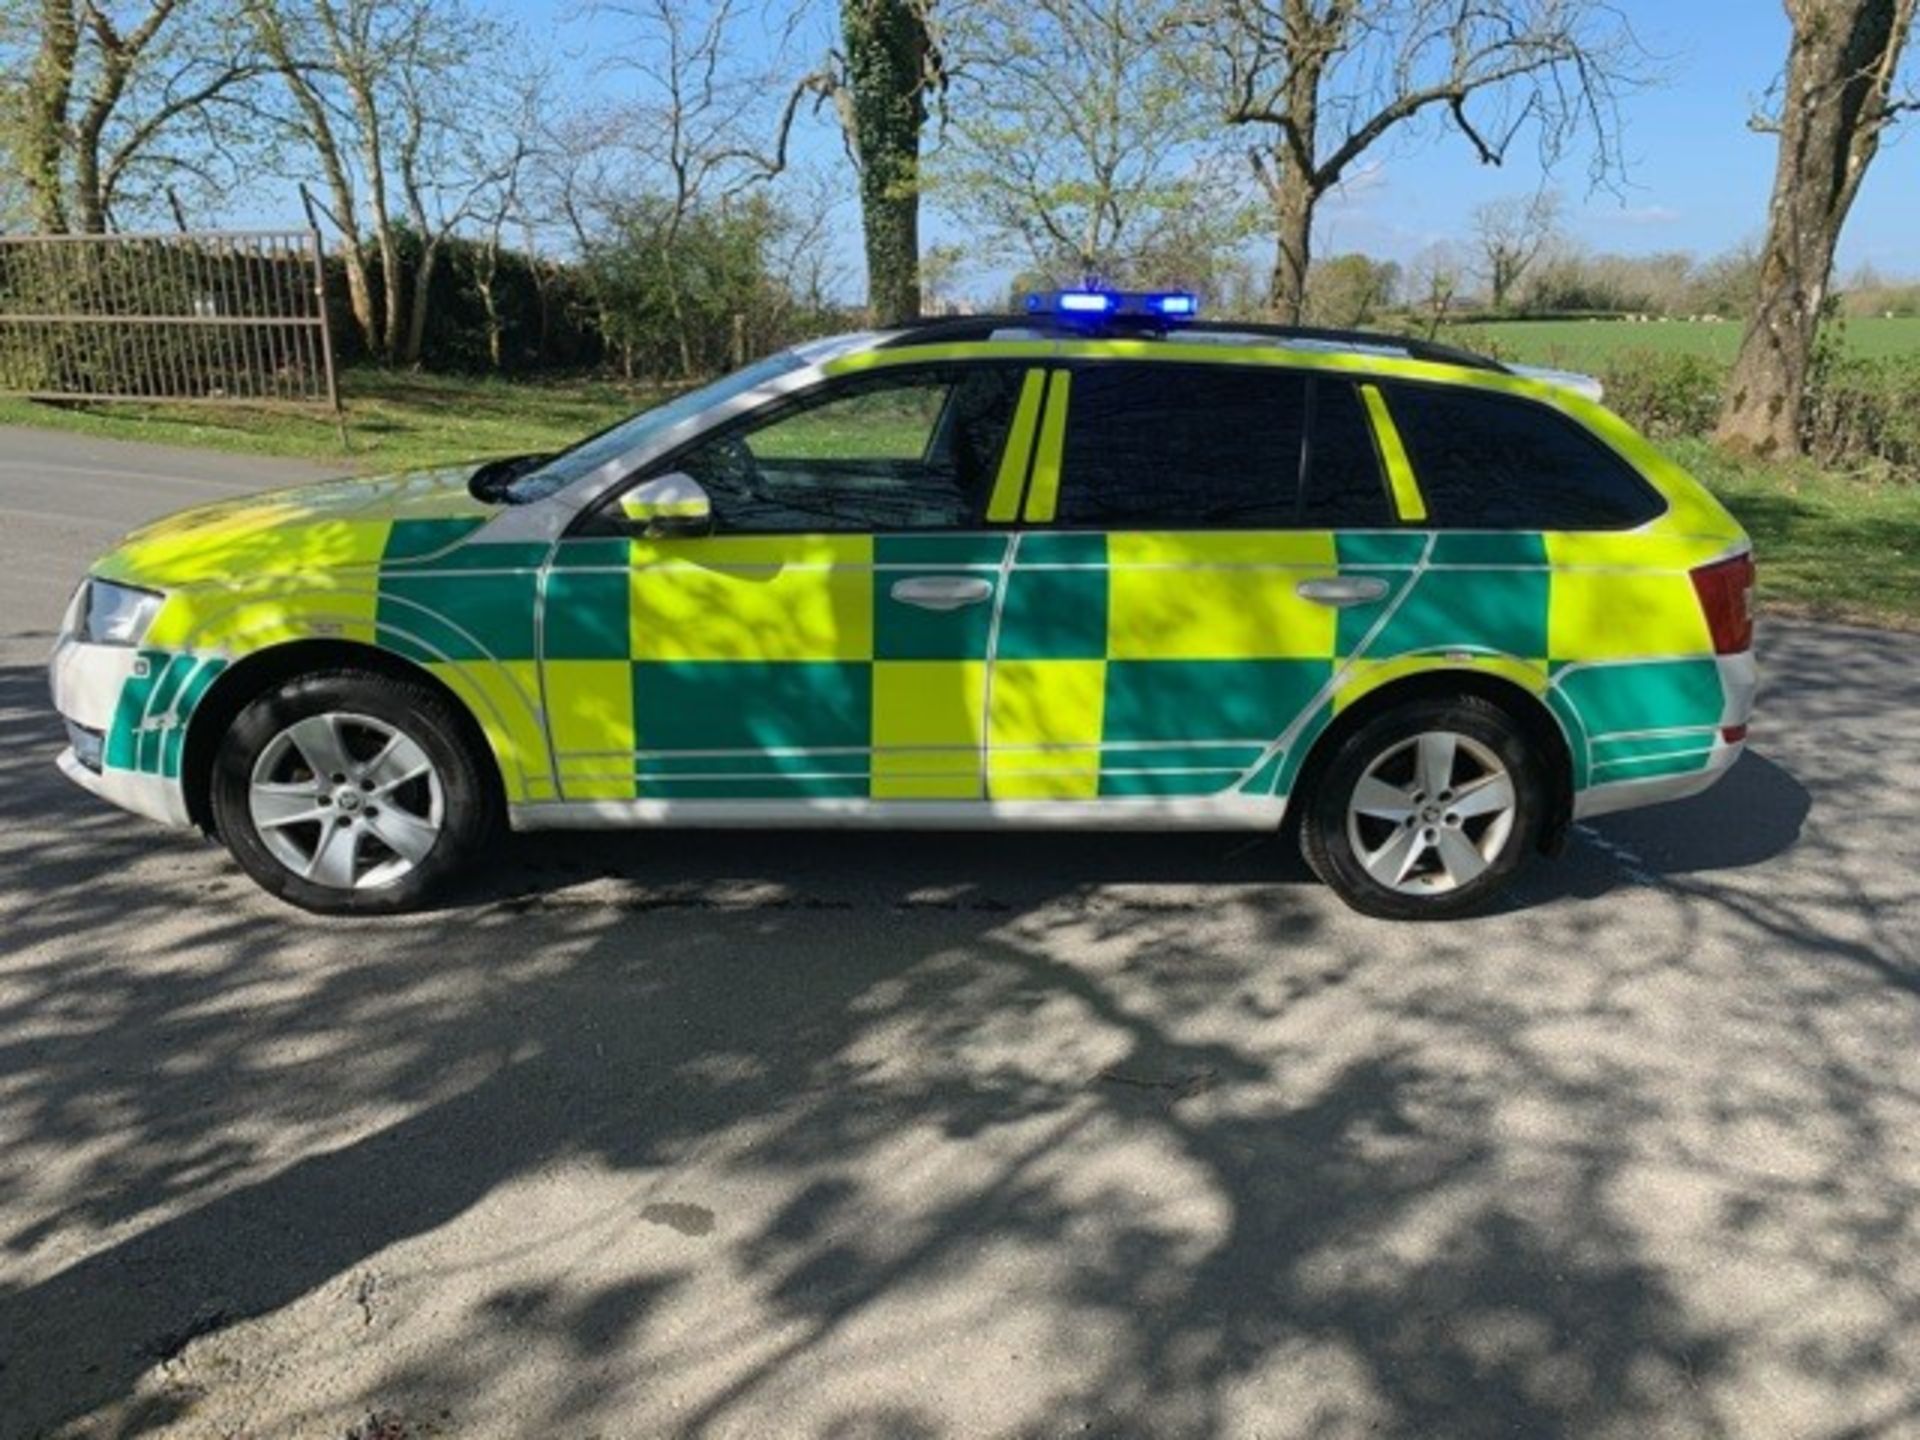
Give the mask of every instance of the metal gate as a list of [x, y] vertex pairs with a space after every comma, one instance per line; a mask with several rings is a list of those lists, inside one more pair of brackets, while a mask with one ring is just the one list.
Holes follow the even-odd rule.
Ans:
[[0, 237], [0, 392], [58, 400], [137, 401], [338, 406], [319, 234], [309, 230]]

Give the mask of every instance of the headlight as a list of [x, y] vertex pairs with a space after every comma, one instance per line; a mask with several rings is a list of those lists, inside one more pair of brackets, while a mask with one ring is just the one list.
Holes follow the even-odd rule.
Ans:
[[94, 579], [86, 587], [85, 618], [81, 638], [88, 643], [108, 645], [135, 646], [141, 642], [163, 603], [164, 595], [154, 592]]
[[90, 581], [83, 579], [74, 592], [64, 612], [59, 634], [63, 637], [76, 637], [80, 635], [86, 618]]

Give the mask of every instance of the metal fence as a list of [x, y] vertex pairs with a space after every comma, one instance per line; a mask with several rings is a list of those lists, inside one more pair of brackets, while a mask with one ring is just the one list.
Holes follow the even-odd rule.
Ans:
[[338, 406], [319, 235], [309, 230], [65, 236], [0, 236], [0, 392], [58, 400], [151, 401]]

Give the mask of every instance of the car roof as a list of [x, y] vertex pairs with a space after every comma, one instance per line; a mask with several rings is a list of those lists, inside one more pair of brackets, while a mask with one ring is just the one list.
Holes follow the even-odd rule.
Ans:
[[983, 315], [931, 319], [885, 332], [873, 340], [874, 349], [940, 344], [1049, 341], [1160, 340], [1216, 345], [1415, 360], [1501, 374], [1516, 373], [1495, 359], [1465, 349], [1416, 337], [1362, 330], [1243, 322], [1185, 322], [1173, 327], [1118, 318], [1092, 324], [1084, 322], [1061, 323], [1035, 316]]

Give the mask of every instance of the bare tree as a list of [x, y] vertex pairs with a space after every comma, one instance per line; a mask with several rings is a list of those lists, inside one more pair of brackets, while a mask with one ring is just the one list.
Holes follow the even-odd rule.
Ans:
[[1508, 197], [1483, 203], [1473, 211], [1471, 225], [1493, 309], [1504, 311], [1523, 277], [1559, 235], [1560, 197], [1551, 190], [1539, 190], [1531, 196]]
[[[397, 167], [408, 220], [420, 250], [411, 280], [410, 312], [400, 359], [417, 366], [422, 354], [436, 271], [444, 246], [459, 228], [491, 212], [497, 219], [485, 230], [497, 244], [501, 226], [515, 207], [533, 144], [533, 124], [544, 76], [535, 71], [514, 88], [498, 73], [481, 73], [490, 51], [494, 65], [502, 61], [497, 29], [482, 21], [444, 39], [463, 45], [468, 72], [458, 120], [446, 110], [434, 88], [445, 84], [444, 66], [426, 59], [400, 67], [395, 87], [399, 120]], [[498, 367], [498, 331], [490, 332], [490, 349]]]
[[1533, 136], [1542, 164], [1552, 164], [1577, 136], [1591, 139], [1596, 177], [1619, 170], [1617, 100], [1644, 77], [1644, 54], [1611, 3], [1598, 0], [1201, 0], [1202, 75], [1229, 123], [1255, 136], [1246, 153], [1267, 201], [1275, 244], [1271, 304], [1280, 317], [1297, 321], [1304, 307], [1315, 206], [1357, 160], [1380, 143], [1430, 120], [1461, 135], [1485, 164], [1501, 164], [1522, 136]]
[[498, 286], [508, 224], [518, 222], [525, 236], [524, 257], [541, 306], [539, 345], [544, 350], [547, 326], [545, 284], [534, 231], [525, 203], [525, 191], [541, 134], [537, 122], [537, 101], [551, 77], [543, 74], [529, 84], [523, 94], [527, 104], [520, 113], [506, 117], [510, 122], [502, 165], [492, 185], [475, 194], [474, 217], [479, 231], [474, 268], [475, 289], [482, 303], [490, 368], [497, 372], [504, 368], [505, 320], [501, 312]]
[[1392, 304], [1402, 280], [1401, 266], [1391, 261], [1377, 261], [1363, 254], [1350, 253], [1314, 263], [1309, 280], [1309, 317], [1316, 323], [1342, 328], [1352, 328], [1368, 324], [1379, 311]]
[[[454, 0], [244, 0], [249, 21], [268, 62], [283, 84], [288, 103], [276, 116], [316, 165], [341, 242], [352, 312], [369, 352], [390, 359], [417, 358], [434, 258], [447, 232], [468, 218], [474, 198], [490, 177], [480, 156], [492, 85], [504, 69], [505, 31]], [[408, 309], [409, 266], [403, 232], [410, 223], [424, 252]], [[370, 270], [374, 253], [381, 263], [378, 307]]]
[[[612, 0], [599, 8], [629, 24], [629, 36], [607, 67], [640, 82], [637, 96], [600, 134], [599, 143], [615, 142], [627, 153], [611, 166], [627, 193], [610, 194], [603, 183], [610, 166], [604, 158], [598, 167], [603, 179], [596, 197], [575, 189], [570, 203], [597, 205], [603, 214], [617, 214], [630, 232], [642, 212], [632, 202], [641, 196], [664, 203], [649, 207], [645, 223], [669, 279], [667, 293], [681, 337], [682, 377], [691, 376], [696, 368], [673, 280], [677, 242], [689, 217], [705, 204], [722, 202], [781, 173], [786, 168], [793, 124], [808, 94], [820, 94], [829, 84], [824, 73], [811, 74], [783, 90], [780, 80], [795, 25], [803, 12], [791, 10], [765, 58], [742, 64], [744, 31], [765, 28], [766, 15], [741, 0]], [[584, 240], [583, 216], [575, 211], [574, 227]]]
[[1464, 267], [1455, 249], [1445, 242], [1436, 242], [1426, 246], [1413, 257], [1407, 268], [1404, 282], [1409, 305], [1426, 315], [1426, 338], [1433, 339], [1450, 315], [1462, 282]]
[[0, 7], [0, 68], [24, 70], [24, 83], [0, 105], [0, 138], [27, 193], [32, 219], [42, 230], [99, 233], [110, 227], [116, 203], [131, 200], [133, 208], [151, 207], [167, 182], [189, 175], [222, 192], [229, 177], [214, 174], [206, 143], [185, 144], [181, 133], [260, 70], [236, 39], [226, 0], [146, 0], [138, 5], [102, 0], [38, 0]]
[[1245, 209], [1207, 147], [1211, 117], [1175, 61], [1172, 0], [973, 0], [945, 31], [957, 89], [966, 88], [938, 174], [950, 209], [1021, 243], [1039, 274], [1056, 283], [1086, 278], [1174, 280], [1173, 276], [1137, 276], [1140, 261], [1164, 226], [1206, 216], [1224, 243], [1244, 233]]
[[1898, 93], [1897, 70], [1915, 18], [1915, 0], [1785, 0], [1792, 36], [1776, 113], [1755, 123], [1778, 136], [1778, 161], [1760, 262], [1759, 293], [1736, 360], [1717, 434], [1722, 443], [1763, 454], [1800, 452], [1804, 402], [1840, 231], [1885, 133], [1902, 113], [1920, 107], [1920, 98]]

